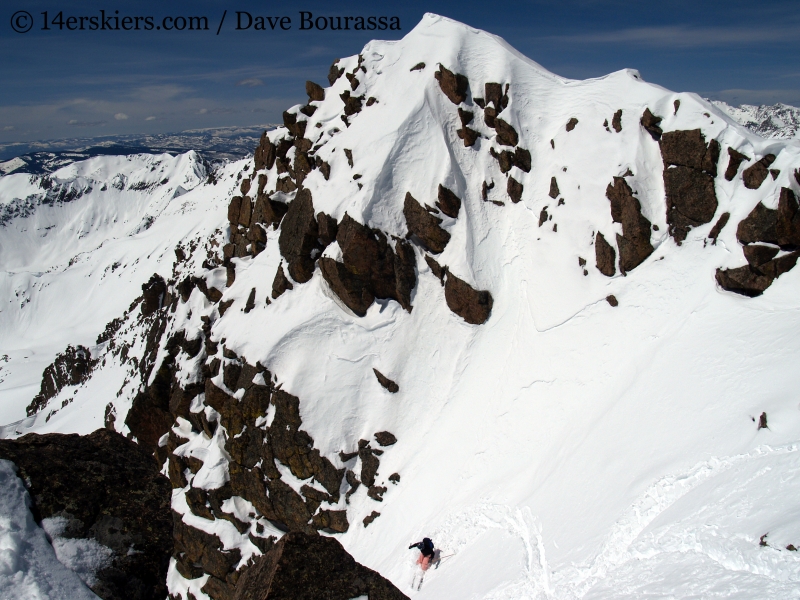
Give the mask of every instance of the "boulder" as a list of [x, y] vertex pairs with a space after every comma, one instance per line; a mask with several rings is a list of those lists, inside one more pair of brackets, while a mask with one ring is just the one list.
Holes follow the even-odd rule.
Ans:
[[731, 181], [734, 179], [742, 162], [750, 160], [747, 156], [729, 147], [728, 149], [729, 161], [724, 176], [726, 180]]
[[737, 239], [743, 244], [762, 242], [776, 245], [785, 250], [793, 250], [800, 247], [800, 214], [797, 200], [793, 191], [789, 188], [783, 187], [781, 191], [777, 210], [767, 208], [761, 203], [757, 204], [748, 216], [739, 223], [737, 230]]
[[745, 266], [732, 269], [717, 269], [716, 274], [716, 281], [723, 289], [750, 297], [755, 297], [760, 295], [773, 283], [773, 278], [764, 275], [746, 264]]
[[769, 173], [769, 168], [776, 158], [774, 154], [768, 154], [745, 170], [742, 175], [745, 187], [749, 189], [758, 189], [766, 179]]
[[282, 262], [278, 267], [272, 286], [272, 298], [276, 299], [284, 293], [285, 291], [293, 289], [293, 285], [285, 275]]
[[293, 532], [285, 535], [265, 554], [257, 558], [238, 580], [235, 590], [234, 600], [349, 600], [359, 597], [367, 597], [371, 600], [400, 600], [408, 598], [390, 582], [374, 571], [357, 563], [334, 538]]
[[343, 264], [328, 257], [321, 257], [319, 261], [320, 270], [323, 277], [337, 297], [351, 310], [357, 315], [361, 317], [365, 316], [367, 310], [374, 301], [374, 296], [368, 287], [366, 281], [350, 272]]
[[553, 199], [557, 198], [560, 192], [557, 182], [556, 177], [551, 177], [550, 188], [548, 195]]
[[573, 130], [578, 123], [579, 122], [577, 118], [573, 117], [571, 118], [570, 118], [566, 125], [566, 131], [569, 132]]
[[463, 75], [459, 74], [455, 74], [440, 64], [438, 71], [434, 75], [442, 91], [452, 103], [458, 105], [465, 101], [467, 96], [467, 92], [469, 85], [468, 79]]
[[375, 479], [379, 465], [379, 460], [367, 444], [359, 449], [359, 458], [361, 462], [361, 482], [368, 487], [372, 487], [375, 483]]
[[384, 375], [379, 371], [373, 367], [373, 371], [380, 385], [386, 389], [391, 393], [397, 393], [399, 390], [399, 386], [395, 382]]
[[665, 167], [672, 166], [684, 166], [703, 171], [715, 177], [717, 173], [717, 165], [720, 153], [720, 147], [718, 142], [714, 140], [707, 144], [700, 129], [681, 130], [664, 133], [659, 142], [662, 157]]
[[614, 182], [607, 187], [606, 194], [611, 203], [611, 212], [613, 221], [622, 224], [623, 235], [617, 234], [617, 244], [620, 254], [620, 271], [624, 274], [642, 263], [654, 250], [650, 242], [651, 223], [642, 215], [640, 202], [634, 197], [631, 189], [622, 177], [614, 177]]
[[621, 119], [623, 111], [620, 109], [614, 113], [612, 120], [612, 126], [615, 131], [619, 133], [622, 129]]
[[468, 323], [478, 325], [487, 321], [490, 315], [493, 304], [493, 298], [489, 291], [476, 290], [464, 281], [448, 271], [446, 276], [445, 289], [445, 299], [450, 310], [462, 318]]
[[502, 119], [496, 118], [494, 121], [494, 128], [497, 134], [497, 140], [498, 144], [508, 146], [516, 146], [520, 140], [515, 129], [508, 123]]
[[430, 251], [437, 254], [442, 252], [450, 239], [450, 234], [439, 226], [442, 220], [432, 215], [413, 198], [409, 192], [405, 197], [403, 213], [406, 221], [409, 237], [415, 237]]
[[391, 433], [387, 431], [383, 431], [375, 433], [375, 438], [379, 445], [385, 447], [393, 445], [397, 442], [397, 438]]
[[649, 108], [646, 108], [640, 120], [642, 126], [651, 136], [656, 141], [660, 140], [663, 132], [659, 125], [663, 118], [653, 115]]
[[160, 468], [145, 450], [116, 432], [100, 429], [87, 436], [55, 434], [29, 434], [15, 440], [0, 440], [0, 458], [14, 462], [30, 493], [33, 503], [31, 509], [36, 520], [61, 517], [67, 522], [62, 537], [77, 539], [92, 539], [113, 552], [111, 565], [99, 569], [91, 589], [103, 600], [161, 600], [167, 596], [166, 577], [173, 546], [173, 525], [170, 506], [172, 492], [169, 480], [158, 472]]
[[727, 224], [730, 217], [730, 213], [723, 212], [709, 233], [708, 237], [712, 240], [712, 244], [715, 245], [718, 237], [722, 230]]
[[329, 70], [328, 79], [330, 85], [333, 86], [334, 84], [344, 72], [344, 69], [337, 67], [340, 59], [336, 59], [331, 66]]
[[518, 203], [522, 198], [523, 189], [523, 185], [515, 179], [513, 177], [509, 177], [507, 184], [507, 192], [509, 196], [513, 203]]
[[506, 87], [506, 93], [503, 92], [503, 86], [499, 83], [489, 82], [484, 85], [485, 95], [484, 102], [486, 107], [489, 104], [494, 104], [494, 107], [496, 114], [501, 112], [508, 106], [508, 95], [507, 97], [508, 84]]
[[597, 232], [595, 239], [596, 266], [601, 273], [609, 277], [615, 275], [616, 271], [616, 252], [613, 246], [608, 243], [602, 233]]
[[254, 159], [254, 166], [256, 171], [264, 169], [270, 169], [274, 166], [276, 155], [276, 146], [268, 139], [266, 130], [262, 134], [259, 144], [255, 150]]
[[305, 88], [310, 101], [323, 101], [325, 97], [325, 93], [323, 88], [319, 85], [311, 81], [306, 81]]
[[457, 218], [461, 205], [461, 200], [449, 189], [439, 184], [438, 189], [438, 201], [436, 202], [436, 206], [444, 214], [452, 218]]

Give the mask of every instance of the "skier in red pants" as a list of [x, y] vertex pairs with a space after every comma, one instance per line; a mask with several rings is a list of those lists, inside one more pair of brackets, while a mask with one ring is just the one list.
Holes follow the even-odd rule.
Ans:
[[420, 542], [410, 545], [408, 549], [417, 548], [420, 550], [420, 555], [417, 562], [421, 567], [423, 571], [427, 571], [433, 558], [435, 557], [434, 545], [431, 539], [426, 537]]

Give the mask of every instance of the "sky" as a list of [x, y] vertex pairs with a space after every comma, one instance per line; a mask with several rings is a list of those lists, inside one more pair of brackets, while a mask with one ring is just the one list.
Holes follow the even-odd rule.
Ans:
[[[4, 0], [0, 16], [0, 143], [140, 133], [162, 133], [223, 126], [251, 126], [279, 122], [284, 109], [305, 100], [304, 83], [308, 78], [325, 85], [329, 67], [335, 58], [357, 54], [370, 39], [398, 39], [411, 30], [426, 12], [434, 12], [499, 35], [524, 54], [558, 75], [580, 79], [595, 77], [625, 68], [638, 69], [645, 80], [675, 91], [691, 91], [732, 104], [800, 104], [800, 1], [672, 0], [637, 2], [617, 0], [517, 0], [513, 2], [437, 0], [399, 3], [299, 0], [289, 3], [242, 0], [224, 2], [171, 0], [129, 2], [68, 0]], [[401, 31], [339, 31], [299, 30], [301, 10], [316, 16], [398, 16]], [[139, 20], [140, 30], [91, 30], [90, 17], [100, 17], [152, 17], [153, 26], [180, 23], [179, 17], [207, 17], [209, 30], [145, 30], [146, 21]], [[251, 17], [290, 17], [292, 25], [288, 30], [237, 29], [237, 11], [242, 13], [242, 27]], [[225, 9], [227, 13], [218, 34], [217, 30]], [[49, 30], [42, 30], [46, 13]], [[85, 30], [77, 29], [82, 15]], [[19, 11], [30, 13], [31, 23]]]

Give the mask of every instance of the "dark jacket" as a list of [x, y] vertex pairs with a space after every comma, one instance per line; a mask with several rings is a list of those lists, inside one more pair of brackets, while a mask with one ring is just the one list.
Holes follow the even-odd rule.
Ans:
[[422, 541], [415, 544], [410, 545], [409, 549], [415, 548], [419, 549], [423, 556], [428, 556], [432, 557], [434, 554], [434, 545], [431, 539], [426, 537]]

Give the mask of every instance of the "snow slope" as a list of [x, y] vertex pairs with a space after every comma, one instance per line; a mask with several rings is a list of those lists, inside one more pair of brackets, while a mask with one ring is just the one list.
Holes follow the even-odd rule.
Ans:
[[[128, 226], [112, 229], [122, 197], [104, 201], [109, 190], [11, 219], [3, 229], [3, 337], [11, 342], [0, 401], [7, 422], [21, 418], [44, 366], [69, 343], [88, 346], [101, 363], [84, 385], [64, 388], [40, 414], [3, 431], [6, 436], [31, 431], [91, 431], [101, 426], [108, 402], [115, 406], [117, 430], [142, 383], [117, 352], [122, 343], [139, 359], [146, 354], [141, 327], [132, 310], [119, 330], [115, 350], [92, 341], [113, 317], [120, 316], [153, 271], [174, 283], [189, 275], [202, 276], [232, 303], [223, 314], [197, 289], [170, 313], [167, 334], [184, 329], [191, 340], [210, 316], [212, 340], [239, 356], [268, 368], [282, 389], [299, 397], [302, 427], [336, 467], [356, 468], [338, 457], [379, 431], [391, 431], [399, 440], [381, 456], [377, 484], [389, 488], [379, 503], [363, 487], [333, 508], [347, 511], [350, 529], [337, 537], [353, 556], [417, 598], [621, 598], [659, 597], [800, 598], [800, 557], [785, 546], [800, 544], [798, 453], [800, 438], [800, 374], [794, 365], [800, 352], [799, 269], [784, 274], [758, 299], [735, 295], [716, 287], [715, 269], [746, 264], [734, 227], [761, 201], [774, 209], [780, 188], [799, 189], [800, 142], [762, 139], [698, 96], [649, 85], [632, 69], [585, 81], [566, 80], [548, 72], [492, 35], [430, 14], [400, 42], [374, 42], [337, 65], [359, 81], [338, 77], [308, 121], [306, 133], [331, 169], [329, 180], [316, 168], [303, 181], [316, 209], [341, 220], [344, 215], [400, 238], [405, 237], [404, 196], [433, 206], [440, 183], [463, 200], [457, 219], [439, 215], [451, 239], [436, 260], [477, 289], [491, 291], [494, 301], [490, 319], [472, 326], [448, 310], [442, 286], [415, 245], [417, 277], [409, 313], [392, 300], [378, 300], [359, 318], [340, 301], [320, 274], [267, 303], [281, 258], [277, 230], [268, 229], [265, 250], [254, 257], [234, 258], [236, 280], [227, 288], [224, 268], [201, 264], [227, 241], [226, 207], [242, 174], [254, 171], [252, 159], [229, 164], [214, 185], [202, 183], [191, 157], [131, 157], [129, 166], [96, 158], [53, 175], [74, 182], [100, 168], [109, 183], [120, 168], [146, 174], [155, 161], [175, 170], [163, 192], [133, 197]], [[753, 191], [740, 180], [715, 179], [718, 213], [678, 245], [667, 233], [663, 165], [658, 143], [638, 124], [645, 107], [661, 117], [664, 131], [696, 129], [722, 145], [721, 173], [730, 147], [756, 159], [773, 152], [778, 174]], [[629, 171], [628, 181], [652, 225], [653, 254], [625, 276], [604, 277], [595, 267], [595, 232], [612, 241], [622, 227], [612, 221], [605, 187]], [[474, 101], [488, 82], [510, 83], [508, 107], [500, 116], [514, 127], [533, 160], [529, 174], [514, 166], [508, 174], [524, 185], [521, 202], [512, 204], [492, 149], [503, 150]], [[213, 490], [229, 478], [223, 427], [211, 438], [177, 421], [189, 442], [176, 451], [205, 461], [189, 485]], [[439, 64], [470, 79], [466, 108], [474, 111], [479, 140], [469, 148], [456, 136], [460, 118], [433, 76]], [[259, 551], [228, 522], [190, 515], [185, 489], [174, 490], [173, 506], [190, 525], [215, 533], [245, 559]], [[406, 546], [429, 535], [447, 558], [426, 576], [422, 591], [411, 590], [415, 556]], [[340, 94], [347, 91], [378, 101], [342, 123]], [[201, 598], [204, 579], [187, 581], [172, 568], [171, 592]], [[27, 177], [0, 178], [0, 199], [29, 195]], [[37, 230], [66, 222], [59, 245], [38, 244]], [[179, 359], [183, 383], [197, 381], [203, 351], [196, 360]], [[199, 249], [187, 263], [174, 263], [173, 247], [193, 241]], [[374, 367], [398, 383], [400, 391], [391, 396], [374, 379]], [[707, 237], [722, 212], [732, 215], [715, 245]], [[229, 509], [248, 523], [252, 507], [240, 504]], [[622, 110], [620, 132], [602, 125]], [[284, 480], [298, 491], [303, 483], [281, 467]], [[270, 193], [279, 175], [273, 166], [266, 173]], [[156, 217], [149, 229], [136, 229], [146, 214]], [[368, 528], [361, 521], [374, 510], [381, 514]], [[274, 143], [287, 134], [280, 127], [268, 135]], [[760, 414], [767, 412], [769, 427], [757, 429]], [[341, 251], [335, 242], [324, 254], [336, 258]], [[255, 290], [253, 310], [244, 311], [251, 290]], [[556, 176], [560, 195], [547, 195]], [[495, 182], [484, 201], [483, 182]], [[294, 192], [272, 197], [291, 202]], [[188, 192], [174, 199], [178, 183]]]

